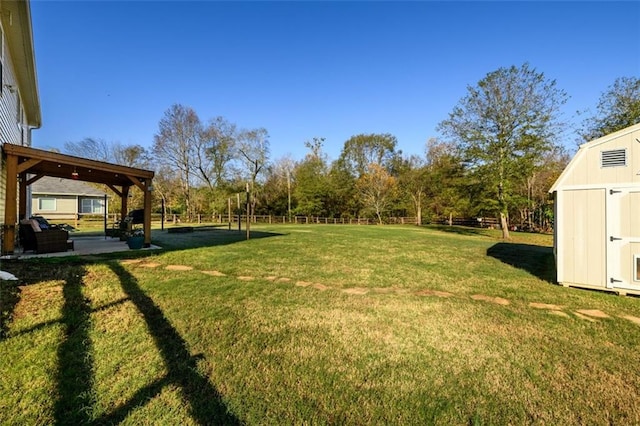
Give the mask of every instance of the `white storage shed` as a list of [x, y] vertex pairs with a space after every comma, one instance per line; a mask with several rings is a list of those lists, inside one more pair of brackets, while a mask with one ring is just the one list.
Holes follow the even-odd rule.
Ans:
[[640, 294], [640, 123], [581, 145], [577, 153], [550, 190], [555, 199], [554, 252], [557, 270], [557, 281], [562, 285], [606, 290], [624, 294]]

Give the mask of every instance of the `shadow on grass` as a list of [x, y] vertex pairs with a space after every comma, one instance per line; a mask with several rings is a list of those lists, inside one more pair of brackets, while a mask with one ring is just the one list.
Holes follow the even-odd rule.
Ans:
[[64, 327], [64, 337], [58, 349], [58, 368], [56, 376], [58, 398], [55, 404], [54, 415], [57, 424], [88, 424], [91, 420], [94, 403], [93, 380], [94, 376], [93, 371], [92, 345], [89, 334], [91, 309], [89, 300], [84, 296], [82, 291], [85, 268], [77, 266], [67, 269], [63, 289], [64, 304], [62, 308], [62, 323]]
[[487, 249], [487, 255], [497, 259], [504, 263], [526, 271], [539, 278], [550, 283], [555, 283], [555, 263], [552, 248], [534, 245], [501, 242], [494, 245]]
[[184, 399], [188, 402], [191, 416], [199, 424], [216, 424], [235, 425], [240, 423], [236, 417], [230, 414], [219, 393], [206, 377], [199, 372], [197, 364], [198, 357], [190, 354], [186, 343], [164, 315], [162, 311], [154, 302], [139, 286], [136, 278], [119, 264], [111, 263], [110, 268], [119, 278], [123, 290], [142, 315], [166, 365], [168, 372], [165, 377], [139, 390], [132, 399], [104, 417], [96, 420], [94, 424], [110, 424], [122, 422], [129, 413], [161, 392], [164, 386], [171, 383], [178, 385]]
[[488, 230], [484, 228], [475, 228], [453, 225], [454, 226], [444, 225], [430, 225], [425, 226], [431, 229], [443, 232], [456, 234], [468, 236], [474, 236], [478, 235], [485, 236], [489, 235]]
[[13, 280], [0, 280], [0, 341], [6, 338], [8, 331], [8, 326], [12, 319], [15, 308], [20, 298], [19, 281]]
[[[54, 407], [54, 416], [56, 424], [86, 424], [90, 422], [94, 403], [92, 344], [89, 337], [91, 308], [89, 300], [83, 295], [83, 278], [86, 272], [82, 262], [67, 259], [67, 262], [53, 261], [30, 261], [26, 262], [10, 261], [3, 262], [3, 270], [20, 271], [20, 286], [29, 285], [51, 280], [63, 280], [62, 288], [63, 302], [60, 319], [41, 323], [22, 331], [16, 335], [30, 333], [56, 323], [62, 324], [64, 335], [57, 350], [58, 365], [55, 375], [57, 389]], [[8, 308], [7, 314], [11, 316], [19, 299], [18, 282], [3, 282], [3, 292], [7, 291], [13, 297], [10, 301], [11, 306], [3, 306], [3, 311]], [[6, 288], [5, 283], [9, 283], [14, 289]]]
[[[163, 231], [153, 231], [152, 236], [153, 243], [161, 246], [167, 250], [179, 250], [193, 248], [209, 247], [233, 244], [246, 241], [246, 232], [243, 228], [242, 232], [235, 230], [219, 229], [219, 228], [203, 230], [196, 229], [194, 232], [184, 233], [168, 233], [167, 230]], [[260, 239], [281, 236], [285, 234], [271, 232], [257, 231], [250, 231], [250, 239]]]

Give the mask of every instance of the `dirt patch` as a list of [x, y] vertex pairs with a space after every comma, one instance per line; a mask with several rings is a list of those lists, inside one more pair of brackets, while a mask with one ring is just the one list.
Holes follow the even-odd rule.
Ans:
[[546, 309], [555, 311], [559, 311], [565, 307], [557, 305], [542, 303], [532, 302], [528, 304], [530, 305], [529, 306], [536, 309]]
[[329, 287], [319, 283], [314, 283], [312, 286], [312, 287], [321, 291], [325, 291], [325, 290], [329, 289]]
[[363, 295], [368, 293], [368, 290], [364, 288], [360, 288], [356, 287], [357, 288], [350, 288], [342, 290], [343, 293], [354, 295]]
[[151, 262], [147, 263], [143, 263], [139, 265], [140, 267], [149, 268], [155, 268], [161, 266], [161, 264], [160, 263], [156, 263]]
[[314, 283], [303, 281], [297, 281], [295, 285], [301, 287], [307, 287], [313, 284]]
[[569, 318], [569, 315], [566, 313], [562, 311], [558, 310], [550, 310], [549, 313], [550, 314], [567, 318]]
[[120, 261], [121, 264], [126, 265], [134, 264], [142, 262], [142, 259], [126, 259]]
[[583, 310], [579, 310], [576, 312], [590, 317], [599, 318], [609, 318], [609, 315], [599, 310], [593, 309], [581, 309]]
[[212, 276], [220, 277], [225, 276], [227, 275], [219, 271], [211, 270], [213, 271], [202, 271], [202, 273]]
[[493, 297], [485, 295], [477, 294], [479, 295], [473, 295], [470, 297], [474, 300], [477, 300], [484, 301], [500, 305], [508, 305], [510, 304], [509, 300], [503, 298], [497, 297]]
[[256, 278], [252, 276], [238, 276], [237, 279], [243, 281], [252, 281]]
[[267, 280], [270, 281], [274, 281], [278, 278], [275, 276], [269, 276], [264, 278]]
[[173, 271], [188, 271], [194, 269], [190, 266], [182, 265], [167, 265], [165, 269]]
[[444, 298], [453, 296], [453, 294], [448, 292], [441, 291], [435, 290], [425, 289], [415, 293], [416, 295], [421, 296], [429, 296], [446, 297]]
[[638, 325], [640, 325], [640, 318], [634, 316], [626, 315], [627, 316], [622, 316], [622, 318], [626, 319]]

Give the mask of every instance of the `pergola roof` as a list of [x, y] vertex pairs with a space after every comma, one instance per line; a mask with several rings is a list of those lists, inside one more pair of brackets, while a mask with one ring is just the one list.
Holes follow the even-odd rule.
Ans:
[[78, 180], [89, 182], [128, 187], [154, 177], [153, 171], [129, 167], [72, 156], [23, 146], [12, 144], [3, 144], [3, 150], [6, 155], [18, 156], [18, 173], [24, 172], [40, 176], [49, 176], [70, 179], [73, 173], [77, 173]]

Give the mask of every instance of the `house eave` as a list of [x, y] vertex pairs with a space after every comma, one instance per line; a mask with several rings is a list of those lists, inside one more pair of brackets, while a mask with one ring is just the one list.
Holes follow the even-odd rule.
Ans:
[[30, 5], [29, 1], [0, 0], [0, 17], [5, 34], [7, 45], [15, 70], [17, 86], [26, 116], [27, 124], [33, 128], [39, 128], [41, 124], [41, 111], [39, 98], [32, 27]]

